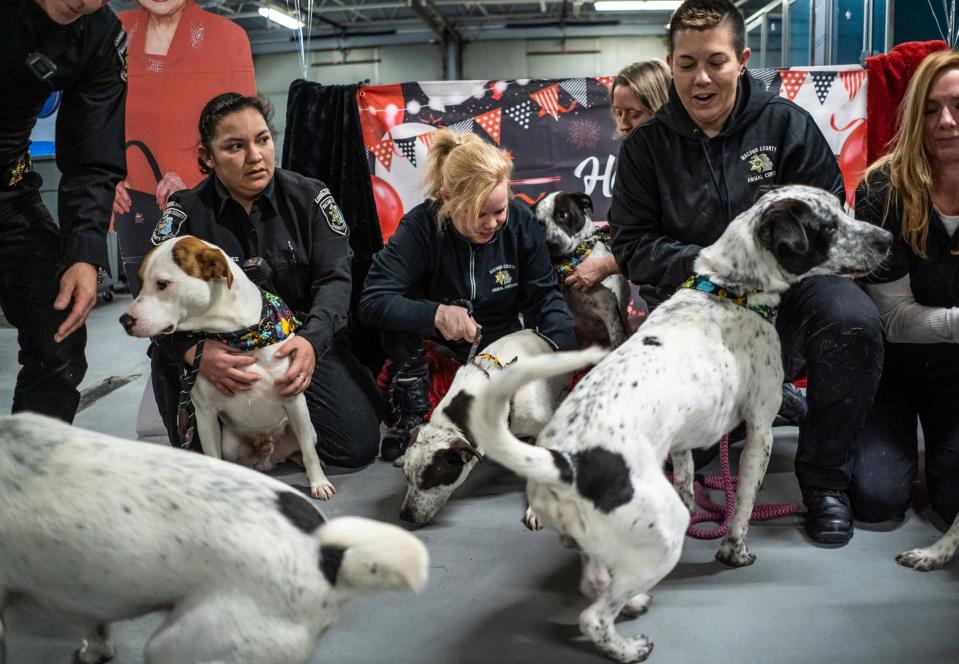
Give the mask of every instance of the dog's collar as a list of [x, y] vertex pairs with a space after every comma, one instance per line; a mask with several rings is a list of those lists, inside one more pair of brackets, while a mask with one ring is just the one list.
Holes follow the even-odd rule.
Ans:
[[554, 270], [561, 281], [573, 273], [577, 266], [587, 258], [588, 258], [597, 242], [602, 241], [607, 241], [609, 237], [607, 232], [599, 230], [596, 234], [579, 244], [574, 251], [572, 255], [562, 257], [553, 263]]
[[755, 289], [745, 294], [736, 294], [713, 282], [707, 276], [693, 275], [680, 286], [681, 289], [690, 289], [702, 292], [724, 299], [748, 309], [758, 314], [768, 321], [773, 322], [778, 309], [767, 305], [751, 305], [747, 303], [748, 296], [761, 292]]
[[224, 333], [202, 333], [203, 338], [220, 341], [238, 350], [248, 351], [277, 343], [286, 339], [302, 325], [288, 305], [281, 298], [274, 294], [266, 291], [261, 291], [262, 299], [262, 307], [260, 320], [255, 324], [243, 329]]
[[223, 333], [205, 332], [191, 333], [201, 340], [196, 345], [193, 367], [186, 367], [181, 376], [177, 419], [181, 447], [192, 447], [196, 427], [195, 408], [192, 401], [191, 392], [196, 383], [205, 340], [214, 340], [222, 342], [240, 351], [250, 351], [285, 340], [302, 325], [288, 305], [277, 295], [261, 290], [262, 306], [260, 321], [244, 329]]

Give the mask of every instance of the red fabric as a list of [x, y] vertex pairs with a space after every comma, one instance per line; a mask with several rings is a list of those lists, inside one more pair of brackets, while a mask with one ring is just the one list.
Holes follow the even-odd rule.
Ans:
[[[446, 352], [438, 351], [431, 342], [427, 342], [426, 349], [426, 354], [429, 370], [430, 385], [429, 390], [429, 400], [432, 407], [423, 420], [429, 422], [433, 410], [446, 394], [460, 365], [453, 356]], [[385, 402], [389, 403], [389, 385], [388, 368], [391, 362], [387, 360], [384, 364], [377, 378], [377, 385], [380, 390]]]
[[889, 151], [889, 144], [896, 131], [898, 109], [912, 75], [925, 57], [930, 54], [947, 48], [947, 43], [939, 39], [922, 42], [908, 42], [897, 45], [888, 53], [867, 58], [866, 63], [868, 74], [867, 115], [868, 121], [867, 152], [867, 163], [871, 164]]

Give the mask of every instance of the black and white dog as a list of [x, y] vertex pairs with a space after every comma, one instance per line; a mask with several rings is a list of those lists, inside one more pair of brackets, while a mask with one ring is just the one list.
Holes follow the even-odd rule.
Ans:
[[167, 617], [145, 645], [146, 664], [307, 664], [321, 635], [336, 619], [342, 604], [353, 595], [379, 590], [420, 590], [426, 581], [428, 557], [425, 547], [413, 536], [394, 526], [352, 516], [326, 521], [307, 498], [276, 479], [234, 464], [164, 446], [127, 441], [73, 427], [39, 415], [0, 416], [0, 663], [5, 661], [3, 612], [6, 606], [21, 606], [51, 619], [89, 627], [89, 636], [75, 656], [78, 664], [99, 664], [113, 658], [109, 623], [161, 610]]
[[[734, 513], [716, 558], [735, 567], [754, 562], [745, 544], [748, 520], [770, 456], [773, 422], [780, 405], [783, 373], [779, 338], [774, 327], [761, 311], [777, 304], [789, 286], [810, 275], [868, 273], [886, 256], [892, 236], [884, 230], [846, 216], [833, 194], [807, 186], [788, 186], [768, 193], [733, 221], [716, 243], [702, 250], [695, 264], [696, 274], [715, 288], [695, 279], [656, 309], [638, 332], [608, 356], [597, 348], [534, 359], [496, 376], [478, 392], [470, 416], [470, 433], [490, 457], [528, 479], [528, 502], [542, 523], [577, 544], [583, 555], [582, 591], [595, 602], [580, 614], [580, 628], [607, 656], [624, 663], [647, 658], [653, 643], [643, 635], [624, 639], [613, 626], [620, 612], [636, 615], [647, 607], [650, 589], [672, 570], [679, 558], [692, 504], [692, 449], [709, 446], [743, 420], [748, 434], [742, 457]], [[559, 407], [534, 448], [518, 442], [495, 416], [513, 392], [527, 382], [586, 366], [600, 360]], [[661, 468], [671, 452], [680, 493], [670, 486]]]
[[592, 207], [591, 197], [583, 193], [553, 192], [541, 199], [534, 208], [534, 212], [544, 232], [547, 245], [563, 292], [575, 320], [577, 337], [581, 344], [593, 342], [615, 348], [625, 341], [629, 333], [627, 314], [629, 291], [626, 279], [620, 274], [609, 275], [592, 290], [584, 291], [566, 285], [564, 281], [581, 261], [589, 257], [601, 258], [611, 256], [609, 249], [600, 237], [594, 224], [587, 213]]
[[943, 567], [954, 558], [959, 548], [959, 516], [957, 516], [953, 523], [947, 531], [939, 540], [929, 547], [910, 550], [897, 556], [896, 561], [900, 564], [921, 571], [927, 571], [939, 569]]

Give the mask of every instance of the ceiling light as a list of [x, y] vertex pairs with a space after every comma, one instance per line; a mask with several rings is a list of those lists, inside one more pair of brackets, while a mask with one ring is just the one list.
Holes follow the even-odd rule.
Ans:
[[261, 7], [258, 10], [259, 15], [275, 23], [291, 30], [304, 27], [304, 23], [297, 18], [272, 7]]
[[681, 0], [677, 1], [669, 0], [599, 0], [594, 3], [594, 11], [674, 11], [682, 4]]

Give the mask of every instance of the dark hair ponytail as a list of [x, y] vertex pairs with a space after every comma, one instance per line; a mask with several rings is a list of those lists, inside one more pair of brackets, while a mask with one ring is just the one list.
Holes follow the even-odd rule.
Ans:
[[[275, 134], [275, 130], [272, 124], [273, 108], [268, 99], [262, 96], [245, 96], [235, 92], [228, 92], [219, 95], [207, 102], [200, 114], [199, 125], [200, 144], [208, 151], [212, 153], [212, 141], [221, 122], [228, 116], [236, 112], [248, 109], [252, 109], [258, 111], [264, 119], [271, 134]], [[199, 170], [205, 175], [213, 171], [202, 159], [198, 158]]]

